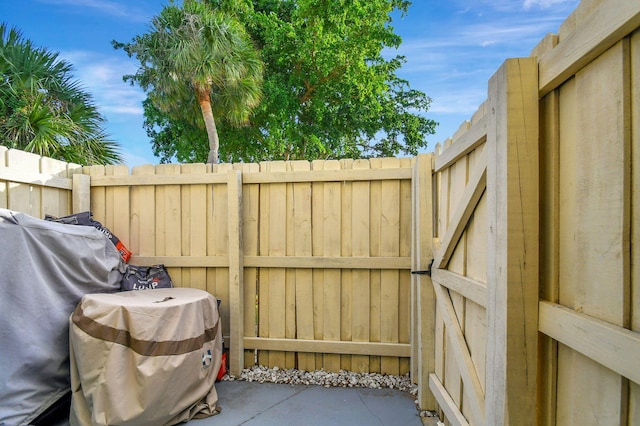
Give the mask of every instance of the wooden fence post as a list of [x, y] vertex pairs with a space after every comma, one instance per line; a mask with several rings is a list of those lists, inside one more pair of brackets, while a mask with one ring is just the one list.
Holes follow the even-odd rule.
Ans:
[[77, 213], [91, 210], [90, 203], [90, 176], [80, 173], [76, 173], [72, 175], [72, 213]]
[[[429, 389], [429, 374], [434, 372], [435, 366], [435, 344], [434, 340], [435, 322], [435, 298], [430, 276], [422, 274], [412, 274], [411, 296], [412, 300], [411, 342], [412, 346], [411, 361], [411, 370], [413, 381], [418, 384], [418, 400], [420, 408], [432, 410], [436, 409], [436, 401]], [[412, 256], [411, 265], [412, 271], [423, 271], [427, 270], [432, 259], [433, 219], [432, 154], [424, 154], [417, 157], [414, 167], [412, 183]]]
[[488, 213], [487, 281], [488, 299], [487, 309], [488, 333], [485, 402], [487, 425], [535, 425], [537, 365], [539, 246], [539, 191], [537, 58], [507, 59], [489, 81], [488, 102], [491, 116], [487, 139], [487, 191]]
[[228, 175], [228, 217], [229, 239], [229, 280], [230, 322], [229, 365], [231, 374], [239, 377], [244, 366], [244, 324], [243, 320], [244, 310], [244, 262], [242, 226], [242, 173], [237, 170], [229, 170]]

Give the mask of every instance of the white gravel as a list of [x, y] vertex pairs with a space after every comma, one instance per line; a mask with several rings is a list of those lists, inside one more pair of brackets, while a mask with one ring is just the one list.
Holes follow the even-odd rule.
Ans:
[[398, 376], [373, 373], [359, 373], [341, 370], [337, 373], [320, 370], [310, 372], [293, 369], [284, 370], [277, 367], [269, 368], [262, 366], [254, 366], [249, 369], [244, 369], [239, 377], [227, 375], [223, 380], [238, 380], [251, 382], [299, 385], [315, 385], [327, 387], [347, 387], [381, 389], [386, 388], [399, 390], [417, 396], [417, 385], [413, 384], [408, 375]]
[[[240, 376], [224, 375], [223, 381], [240, 381], [297, 385], [314, 385], [328, 387], [340, 387], [359, 388], [382, 389], [386, 388], [399, 390], [408, 393], [413, 396], [417, 396], [418, 390], [417, 385], [411, 382], [409, 375], [398, 376], [373, 373], [360, 373], [342, 370], [337, 373], [318, 370], [310, 372], [293, 369], [284, 370], [277, 367], [269, 368], [262, 366], [253, 366], [252, 368], [243, 370]], [[435, 412], [420, 410], [417, 399], [415, 401], [420, 417], [437, 417]]]

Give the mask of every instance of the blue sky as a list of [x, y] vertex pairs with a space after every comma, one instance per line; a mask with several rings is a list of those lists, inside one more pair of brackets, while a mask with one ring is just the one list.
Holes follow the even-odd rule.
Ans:
[[[433, 101], [427, 116], [440, 123], [435, 134], [429, 137], [429, 150], [452, 134], [464, 120], [468, 119], [486, 98], [487, 81], [506, 58], [527, 56], [546, 33], [557, 33], [559, 26], [578, 4], [580, 0], [414, 0], [405, 18], [394, 16], [393, 25], [397, 34], [402, 36], [403, 42], [397, 53], [406, 56], [407, 62], [398, 74], [409, 82], [412, 88], [425, 92]], [[0, 0], [0, 20], [22, 31], [24, 36], [40, 46], [55, 52], [75, 66], [74, 76], [92, 96], [107, 121], [106, 130], [121, 146], [125, 162], [129, 166], [158, 163], [152, 152], [150, 142], [142, 128], [143, 114], [141, 103], [146, 96], [141, 90], [122, 81], [122, 75], [135, 72], [137, 64], [122, 51], [112, 49], [110, 42], [114, 39], [124, 43], [147, 31], [150, 18], [158, 13], [167, 0]]]

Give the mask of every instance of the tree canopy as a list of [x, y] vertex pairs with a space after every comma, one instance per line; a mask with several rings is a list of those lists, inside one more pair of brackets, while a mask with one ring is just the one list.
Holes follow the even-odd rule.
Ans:
[[60, 59], [57, 54], [35, 46], [15, 28], [10, 29], [3, 22], [0, 26], [0, 144], [10, 148], [14, 148], [65, 161], [88, 165], [93, 164], [112, 164], [121, 162], [118, 145], [110, 140], [103, 129], [104, 119], [98, 111], [91, 97], [72, 77], [72, 65]]
[[[219, 122], [218, 129], [222, 143], [219, 151], [224, 161], [254, 161], [280, 159], [359, 158], [404, 154], [415, 155], [420, 148], [427, 146], [426, 136], [433, 133], [437, 123], [425, 117], [431, 101], [424, 93], [410, 88], [409, 83], [396, 75], [406, 59], [389, 53], [402, 42], [391, 24], [393, 12], [406, 13], [411, 2], [400, 0], [207, 0], [208, 7], [234, 16], [245, 25], [260, 50], [265, 66], [263, 100], [251, 113], [248, 123], [242, 127], [232, 126], [226, 119]], [[203, 161], [205, 139], [201, 131], [188, 120], [187, 114], [166, 114], [151, 101], [145, 104], [145, 127], [153, 141], [154, 151], [164, 162], [176, 158], [180, 161]]]
[[[138, 84], [149, 94], [145, 105], [147, 116], [153, 115], [167, 123], [173, 123], [180, 130], [182, 121], [196, 133], [198, 128], [205, 128], [209, 143], [208, 162], [215, 163], [218, 159], [219, 140], [215, 116], [225, 119], [227, 123], [238, 126], [246, 122], [252, 109], [260, 102], [262, 83], [262, 64], [258, 53], [244, 27], [233, 14], [214, 9], [196, 0], [185, 0], [183, 7], [172, 5], [165, 6], [159, 15], [153, 18], [151, 31], [136, 37], [129, 43], [113, 42], [114, 47], [124, 49], [130, 57], [135, 55], [141, 64], [135, 75], [125, 75], [125, 80]], [[189, 151], [199, 151], [191, 140], [184, 148]], [[200, 107], [200, 121], [194, 107]]]

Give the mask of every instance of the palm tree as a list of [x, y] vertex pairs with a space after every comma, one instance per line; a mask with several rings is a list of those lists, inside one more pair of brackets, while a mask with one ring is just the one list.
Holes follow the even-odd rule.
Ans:
[[209, 142], [208, 163], [216, 163], [218, 159], [219, 142], [214, 115], [224, 119], [234, 125], [241, 125], [247, 121], [251, 111], [260, 103], [263, 65], [258, 52], [241, 22], [231, 14], [216, 10], [197, 0], [185, 0], [182, 8], [171, 5], [165, 7], [158, 16], [153, 18], [151, 31], [135, 38], [128, 44], [113, 42], [114, 47], [124, 49], [130, 57], [135, 54], [141, 65], [135, 75], [124, 76], [125, 81], [139, 84], [148, 94], [149, 99], [156, 108], [170, 115], [181, 117], [190, 114], [194, 120], [193, 107], [199, 108], [206, 129]]
[[50, 52], [46, 49], [36, 47], [15, 28], [9, 30], [3, 22], [0, 26], [0, 144], [45, 156], [79, 164], [110, 164], [121, 162], [117, 144], [108, 139], [102, 127], [104, 120], [98, 111], [89, 94], [71, 77], [72, 67], [69, 63], [58, 58], [58, 54]]

